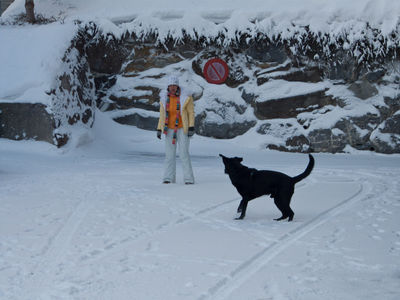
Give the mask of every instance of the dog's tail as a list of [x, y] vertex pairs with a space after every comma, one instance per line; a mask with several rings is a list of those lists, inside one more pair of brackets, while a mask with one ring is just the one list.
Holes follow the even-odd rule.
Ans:
[[292, 178], [295, 183], [296, 183], [302, 180], [308, 176], [309, 176], [313, 169], [315, 162], [313, 157], [310, 153], [309, 156], [309, 162], [307, 167], [305, 171], [301, 174]]

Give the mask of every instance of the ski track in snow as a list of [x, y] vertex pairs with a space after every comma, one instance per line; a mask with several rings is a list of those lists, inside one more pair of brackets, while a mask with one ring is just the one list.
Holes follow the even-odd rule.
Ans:
[[[376, 196], [378, 194], [372, 192], [371, 187], [367, 188], [365, 186], [362, 182], [359, 182], [359, 188], [353, 195], [318, 215], [311, 220], [298, 226], [281, 236], [274, 242], [242, 263], [234, 270], [224, 278], [216, 283], [214, 286], [209, 289], [207, 293], [202, 295], [198, 298], [199, 300], [214, 299], [220, 300], [224, 299], [228, 299], [231, 294], [249, 279], [252, 275], [256, 273], [264, 267], [275, 257], [284, 251], [294, 243], [318, 227], [321, 226], [342, 212], [348, 209], [357, 202]], [[377, 176], [370, 175], [369, 177], [377, 178]], [[360, 176], [366, 176], [362, 173], [359, 173]]]
[[[45, 291], [46, 279], [55, 275], [57, 265], [62, 262], [63, 256], [73, 236], [78, 230], [81, 223], [93, 205], [87, 200], [82, 199], [70, 215], [65, 223], [59, 231], [50, 239], [51, 243], [45, 254], [42, 257], [40, 262], [34, 267], [30, 273], [30, 277], [25, 280], [22, 284], [23, 288], [19, 289], [21, 294], [16, 299], [40, 299], [40, 295]], [[233, 202], [237, 202], [240, 198], [235, 198], [200, 210], [193, 214], [188, 215], [170, 222], [159, 225], [155, 230], [143, 233], [131, 239], [116, 246], [110, 246], [105, 248], [103, 253], [95, 255], [92, 259], [88, 258], [86, 262], [82, 263], [82, 266], [92, 264], [109, 256], [124, 250], [133, 244], [141, 240], [149, 238], [154, 235], [175, 226], [183, 225], [188, 222], [197, 218], [206, 216], [221, 209], [225, 206]], [[31, 291], [27, 296], [26, 291]]]
[[100, 254], [100, 253], [91, 258], [88, 258], [82, 265], [92, 264], [97, 261], [102, 260], [109, 256], [125, 250], [129, 248], [133, 244], [137, 243], [138, 241], [143, 240], [150, 238], [155, 235], [162, 232], [175, 226], [183, 225], [188, 222], [200, 217], [203, 217], [213, 212], [217, 211], [227, 205], [238, 201], [238, 198], [236, 198], [206, 208], [198, 211], [192, 215], [188, 215], [170, 222], [159, 225], [155, 230], [143, 232], [135, 237], [130, 239], [116, 246], [112, 247], [108, 249], [104, 249], [105, 251]]
[[[229, 200], [201, 209], [194, 213], [186, 213], [186, 215], [180, 218], [160, 225], [154, 230], [149, 231], [145, 231], [138, 235], [133, 238], [126, 240], [122, 241], [119, 245], [115, 245], [106, 248], [101, 251], [97, 252], [90, 258], [86, 258], [85, 262], [81, 262], [81, 266], [91, 265], [92, 264], [102, 260], [112, 255], [114, 255], [127, 249], [131, 246], [139, 241], [148, 239], [157, 234], [165, 231], [174, 227], [183, 225], [191, 221], [198, 219], [202, 219], [213, 213], [215, 213], [224, 210], [226, 206], [232, 203], [239, 203], [240, 197]], [[306, 186], [306, 183], [301, 183], [297, 185], [297, 190]], [[264, 233], [260, 233], [260, 239]], [[225, 224], [225, 226], [229, 228], [229, 225]]]
[[[27, 297], [27, 299], [38, 299], [43, 291], [46, 284], [46, 280], [50, 275], [50, 277], [54, 276], [56, 266], [62, 262], [63, 254], [68, 246], [72, 238], [78, 229], [82, 221], [90, 209], [92, 205], [89, 201], [82, 199], [75, 208], [59, 231], [51, 239], [51, 243], [48, 249], [39, 262], [30, 273], [30, 277], [22, 284], [23, 288], [20, 291], [19, 299], [23, 299]], [[28, 296], [26, 291], [30, 291]]]

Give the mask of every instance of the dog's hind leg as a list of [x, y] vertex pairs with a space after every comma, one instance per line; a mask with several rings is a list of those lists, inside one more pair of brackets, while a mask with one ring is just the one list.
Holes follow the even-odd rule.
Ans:
[[280, 193], [279, 196], [274, 199], [274, 201], [279, 210], [282, 212], [282, 216], [280, 218], [276, 219], [275, 220], [279, 221], [284, 219], [289, 218], [288, 220], [289, 222], [293, 220], [294, 214], [294, 213], [290, 207], [290, 204], [291, 198], [294, 192], [294, 189], [289, 189], [285, 191]]
[[290, 206], [291, 199], [294, 193], [294, 187], [292, 187], [292, 188], [288, 190], [284, 203], [286, 204], [286, 208], [287, 214], [289, 219], [288, 220], [289, 222], [293, 220], [294, 214], [294, 213]]
[[275, 197], [274, 200], [274, 202], [278, 209], [281, 211], [282, 214], [283, 215], [279, 218], [273, 220], [280, 221], [286, 219], [288, 216], [286, 212], [285, 207], [283, 204], [281, 199], [277, 197]]
[[287, 196], [289, 195], [283, 195], [285, 196], [280, 195], [274, 199], [274, 202], [277, 207], [281, 211], [282, 215], [280, 218], [273, 220], [279, 221], [289, 218], [288, 222], [293, 220], [294, 213], [290, 207], [289, 205], [290, 201], [290, 197]]
[[236, 219], [236, 220], [240, 220], [244, 218], [246, 213], [248, 202], [248, 200], [243, 198], [243, 199], [240, 204], [238, 208], [238, 210], [241, 209], [240, 213], [242, 214], [237, 218]]

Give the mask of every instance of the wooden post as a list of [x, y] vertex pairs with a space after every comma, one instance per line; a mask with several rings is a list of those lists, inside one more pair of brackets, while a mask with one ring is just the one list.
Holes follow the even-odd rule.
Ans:
[[35, 23], [34, 5], [34, 0], [25, 0], [25, 5], [27, 21], [30, 23]]

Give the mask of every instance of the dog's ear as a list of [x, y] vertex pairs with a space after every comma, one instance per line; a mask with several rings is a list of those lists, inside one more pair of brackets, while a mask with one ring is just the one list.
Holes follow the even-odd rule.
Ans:
[[220, 157], [225, 158], [225, 156], [221, 154], [219, 154]]
[[239, 157], [235, 157], [235, 160], [240, 163], [241, 162], [243, 161], [243, 158]]

